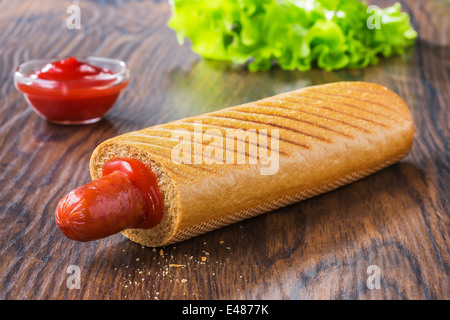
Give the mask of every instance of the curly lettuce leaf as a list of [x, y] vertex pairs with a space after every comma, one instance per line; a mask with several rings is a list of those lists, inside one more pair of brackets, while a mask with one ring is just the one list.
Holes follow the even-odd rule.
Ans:
[[401, 12], [401, 7], [399, 3], [387, 8], [368, 7], [365, 3], [355, 0], [171, 0], [172, 16], [168, 24], [176, 33], [179, 44], [183, 44], [185, 39], [189, 38], [192, 44], [192, 50], [204, 58], [242, 64], [248, 63], [249, 71], [269, 70], [275, 62], [283, 69], [306, 71], [315, 66], [330, 71], [345, 68], [361, 68], [376, 64], [379, 56], [387, 57], [404, 52], [405, 48], [413, 44], [417, 34], [411, 25], [408, 14]]

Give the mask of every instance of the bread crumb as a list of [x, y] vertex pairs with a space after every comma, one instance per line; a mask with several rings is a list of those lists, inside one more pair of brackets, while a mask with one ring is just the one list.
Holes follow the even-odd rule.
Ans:
[[202, 256], [201, 259], [202, 263], [203, 262], [207, 261], [207, 257], [206, 256]]
[[164, 252], [163, 249], [160, 249], [159, 254], [160, 256], [164, 256]]
[[223, 244], [224, 242], [225, 241], [221, 240], [220, 239], [219, 244]]
[[169, 264], [169, 267], [172, 268], [182, 268], [186, 266], [182, 264], [181, 264]]
[[181, 279], [181, 283], [186, 283], [187, 281], [187, 279]]

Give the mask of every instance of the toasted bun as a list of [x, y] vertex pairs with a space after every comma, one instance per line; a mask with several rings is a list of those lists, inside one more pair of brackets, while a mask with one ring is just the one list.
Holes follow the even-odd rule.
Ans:
[[[89, 163], [93, 180], [101, 177], [102, 166], [112, 158], [124, 157], [137, 159], [150, 166], [157, 176], [160, 189], [164, 195], [165, 212], [162, 222], [152, 229], [130, 229], [123, 231], [124, 235], [133, 241], [146, 246], [161, 246], [175, 243], [224, 226], [242, 220], [321, 194], [364, 177], [400, 160], [410, 151], [413, 143], [414, 129], [411, 114], [403, 100], [389, 89], [376, 84], [361, 82], [341, 82], [305, 88], [250, 103], [129, 133], [107, 140], [96, 148]], [[229, 129], [255, 130], [263, 139], [253, 143], [249, 137], [240, 140], [247, 149], [238, 149], [239, 138], [225, 138], [225, 142], [235, 144], [230, 157], [237, 156], [233, 163], [224, 163], [229, 153], [223, 152], [223, 163], [211, 163], [211, 145], [218, 145], [216, 137], [225, 137]], [[194, 155], [204, 155], [201, 162], [182, 163], [173, 160], [173, 152], [187, 132], [192, 138], [191, 150]], [[257, 154], [256, 161], [249, 150], [270, 149], [269, 154], [278, 154], [278, 168], [268, 174], [262, 172], [269, 167]], [[194, 133], [199, 123], [204, 137], [200, 140]], [[274, 134], [277, 129], [279, 138]]]

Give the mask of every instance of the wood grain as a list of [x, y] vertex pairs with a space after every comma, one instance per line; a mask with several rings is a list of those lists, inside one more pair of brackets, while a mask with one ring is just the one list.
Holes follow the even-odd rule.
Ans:
[[[174, 34], [166, 25], [171, 11], [166, 1], [80, 1], [82, 30], [68, 30], [65, 23], [68, 2], [53, 0], [0, 1], [0, 242], [0, 299], [450, 299], [449, 205], [448, 200], [450, 176], [448, 102], [450, 98], [450, 5], [446, 0], [423, 1], [403, 0], [403, 9], [412, 16], [412, 22], [419, 34], [419, 40], [404, 56], [381, 60], [379, 65], [361, 70], [290, 72], [275, 68], [265, 73], [254, 73], [223, 63], [203, 60], [191, 52], [188, 45], [178, 46]], [[143, 248], [118, 235], [96, 242], [78, 243], [67, 240], [54, 224], [54, 210], [59, 199], [70, 190], [89, 181], [88, 163], [91, 152], [99, 143], [115, 135], [257, 99], [306, 86], [342, 80], [356, 80], [377, 82], [390, 88], [404, 98], [412, 111], [417, 132], [413, 150], [405, 160], [365, 179], [312, 199], [164, 248]], [[95, 125], [57, 127], [42, 120], [29, 108], [20, 93], [15, 90], [12, 75], [17, 64], [32, 58], [59, 57], [69, 55], [91, 55], [112, 57], [126, 60], [132, 69], [132, 78], [128, 88], [105, 119]], [[369, 289], [366, 284], [369, 265], [377, 265], [381, 271], [381, 289]], [[66, 282], [70, 275], [66, 271], [69, 265], [79, 265], [81, 273], [80, 289], [68, 289]], [[395, 1], [372, 1], [382, 7]]]

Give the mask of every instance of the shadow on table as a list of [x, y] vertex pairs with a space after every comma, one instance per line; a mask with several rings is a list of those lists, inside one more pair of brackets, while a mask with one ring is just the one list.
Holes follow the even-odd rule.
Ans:
[[61, 141], [66, 141], [75, 135], [80, 136], [86, 137], [90, 135], [95, 132], [97, 136], [104, 132], [112, 132], [117, 131], [113, 122], [109, 118], [104, 118], [99, 121], [95, 123], [82, 125], [61, 125], [52, 123], [39, 118], [38, 120], [34, 122], [34, 125], [32, 129], [33, 137], [37, 142], [43, 142], [52, 141], [56, 142]]

